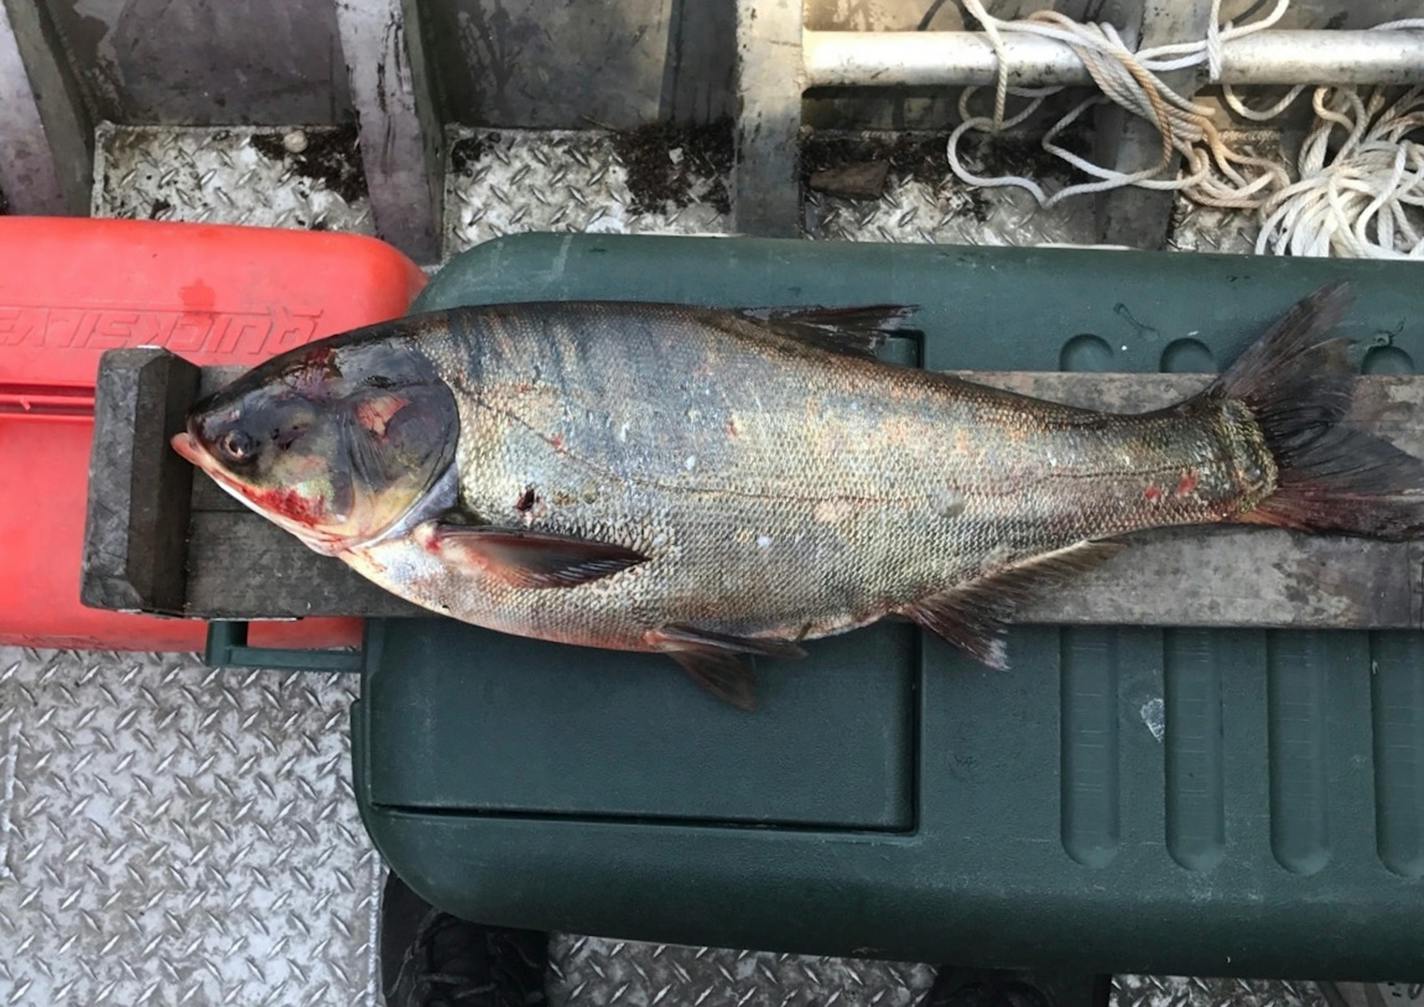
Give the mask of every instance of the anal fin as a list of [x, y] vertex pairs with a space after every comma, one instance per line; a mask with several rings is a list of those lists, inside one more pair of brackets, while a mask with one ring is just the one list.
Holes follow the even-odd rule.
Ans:
[[787, 659], [803, 657], [805, 652], [797, 645], [788, 641], [739, 637], [701, 630], [681, 625], [668, 625], [648, 633], [646, 638], [649, 645], [675, 660], [691, 678], [717, 698], [747, 712], [756, 709], [756, 692], [755, 675], [748, 658], [756, 655]]
[[1083, 541], [1056, 551], [1027, 559], [984, 576], [928, 596], [902, 609], [901, 613], [992, 668], [1004, 669], [1008, 667], [1004, 635], [1007, 625], [1020, 605], [1043, 591], [1103, 562], [1123, 549], [1125, 543], [1109, 541]]
[[675, 651], [668, 654], [695, 682], [716, 698], [746, 712], [754, 711], [757, 705], [755, 672], [746, 660], [738, 655], [698, 651]]

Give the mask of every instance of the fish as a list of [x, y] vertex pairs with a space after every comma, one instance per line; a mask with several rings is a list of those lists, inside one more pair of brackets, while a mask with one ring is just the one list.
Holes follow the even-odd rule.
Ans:
[[1331, 335], [1351, 300], [1348, 284], [1334, 283], [1299, 301], [1204, 391], [1170, 407], [1133, 415], [1091, 411], [875, 359], [876, 346], [907, 324], [915, 309], [897, 305], [729, 310], [690, 305], [588, 301], [495, 304], [414, 315], [311, 343], [264, 362], [193, 408], [171, 446], [240, 500], [320, 553], [338, 558], [381, 587], [428, 610], [498, 631], [569, 644], [666, 654], [717, 697], [745, 710], [755, 706], [755, 660], [802, 657], [804, 643], [895, 617], [913, 620], [992, 667], [1006, 666], [1005, 627], [1023, 602], [1116, 554], [1131, 533], [1162, 527], [1232, 522], [1389, 539], [1416, 537], [1424, 526], [1424, 463], [1346, 423], [1354, 379], [1347, 340]]

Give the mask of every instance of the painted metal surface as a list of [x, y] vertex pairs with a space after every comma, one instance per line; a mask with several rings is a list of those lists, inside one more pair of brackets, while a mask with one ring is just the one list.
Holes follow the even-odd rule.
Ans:
[[333, 124], [353, 121], [334, 4], [329, 0], [185, 0], [23, 0], [50, 15], [60, 49], [78, 79], [84, 105], [95, 121], [176, 125], [248, 124]]
[[[1169, 178], [1180, 173], [1184, 159], [1181, 153], [1164, 147], [1163, 135], [1152, 122], [1128, 112], [1114, 102], [1098, 106], [1094, 114], [1095, 144], [1107, 167], [1131, 176], [1144, 171]], [[1149, 249], [1161, 248], [1171, 223], [1172, 192], [1128, 186], [1101, 192], [1096, 197], [1099, 237], [1106, 243]], [[1121, 6], [1132, 12], [1131, 23], [1141, 46], [1156, 46], [1205, 35], [1219, 12], [1210, 0], [1154, 4], [1148, 0], [1121, 0]], [[1160, 79], [1184, 98], [1191, 101], [1208, 76], [1200, 66], [1163, 72]]]
[[[1222, 80], [1241, 85], [1312, 83], [1327, 84], [1415, 83], [1424, 77], [1424, 33], [1413, 31], [1327, 31], [1286, 30], [1261, 32], [1223, 44]], [[806, 32], [803, 46], [808, 86], [928, 86], [993, 85], [999, 61], [987, 36], [980, 32], [878, 32]], [[1005, 47], [1017, 86], [1090, 85], [1091, 75], [1065, 42], [1020, 34], [1006, 36]], [[1176, 31], [1171, 39], [1198, 37], [1190, 31]]]
[[778, 0], [736, 0], [737, 26], [735, 89], [738, 111], [736, 123], [736, 160], [732, 184], [735, 227], [738, 232], [761, 237], [796, 237], [800, 232], [799, 175], [799, 138], [802, 122], [802, 94], [806, 86], [802, 56], [802, 5]]
[[627, 0], [613, 5], [596, 0], [456, 0], [424, 6], [426, 43], [437, 71], [444, 120], [463, 124], [545, 128], [577, 128], [595, 124], [621, 129], [653, 121], [670, 113], [675, 84], [685, 88], [693, 82], [683, 72], [683, 54], [689, 55], [685, 68], [711, 86], [705, 104], [715, 117], [727, 112], [725, 91], [716, 95], [718, 68], [701, 63], [695, 49], [678, 41], [681, 30], [691, 33], [685, 43], [714, 44], [718, 36], [724, 40], [720, 59], [725, 60], [730, 41], [730, 22], [718, 4], [685, 3], [681, 0]]
[[362, 161], [367, 179], [376, 233], [419, 262], [433, 262], [439, 258], [441, 137], [420, 26], [419, 5], [411, 0], [361, 0], [334, 4], [352, 97], [358, 115]]
[[[594, 124], [623, 129], [660, 118], [712, 120], [735, 111], [732, 77], [735, 5], [677, 0], [625, 0], [613, 6], [593, 0], [422, 0], [418, 5], [441, 120], [472, 125], [575, 129]], [[95, 120], [178, 125], [332, 123], [352, 122], [355, 107], [344, 69], [346, 58], [337, 19], [341, 6], [329, 0], [260, 0], [239, 4], [214, 0], [24, 0], [52, 20], [66, 59], [79, 82], [83, 107]], [[965, 27], [955, 4], [931, 0], [807, 0], [806, 24], [815, 30], [958, 30]], [[1388, 0], [1296, 0], [1282, 28], [1364, 27], [1416, 13]], [[945, 124], [954, 102], [886, 96], [837, 100], [835, 107], [861, 124], [907, 125], [914, 105], [930, 102], [934, 113], [920, 125]], [[987, 5], [997, 17], [1012, 18], [1049, 6], [1075, 17], [1113, 17], [1111, 7], [1100, 0], [998, 0]], [[1222, 17], [1239, 20], [1256, 6], [1252, 0], [1226, 0]]]
[[29, 0], [0, 0], [0, 193], [0, 212], [8, 204], [9, 212], [31, 214], [67, 214], [84, 212], [91, 175], [91, 124], [79, 101], [65, 62], [54, 50], [41, 14]]

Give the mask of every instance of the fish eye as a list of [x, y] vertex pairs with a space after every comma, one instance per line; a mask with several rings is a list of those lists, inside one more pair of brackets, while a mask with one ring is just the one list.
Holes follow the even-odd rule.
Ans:
[[238, 463], [250, 460], [256, 447], [255, 440], [243, 430], [236, 428], [232, 428], [222, 435], [218, 443], [218, 447], [227, 460]]

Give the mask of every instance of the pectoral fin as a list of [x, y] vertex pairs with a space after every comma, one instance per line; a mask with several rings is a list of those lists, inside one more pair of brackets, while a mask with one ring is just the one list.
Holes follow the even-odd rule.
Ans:
[[610, 576], [645, 561], [647, 556], [618, 545], [523, 529], [460, 525], [436, 521], [422, 525], [416, 532], [417, 540], [443, 560], [498, 579], [514, 587], [529, 588], [568, 588]]
[[785, 659], [802, 657], [806, 654], [800, 647], [787, 641], [739, 637], [699, 630], [688, 626], [671, 625], [649, 632], [646, 640], [652, 647], [674, 659], [690, 677], [716, 697], [744, 711], [753, 711], [756, 706], [756, 682], [749, 658], [754, 655]]
[[1008, 667], [1004, 633], [1017, 608], [1031, 598], [1106, 560], [1124, 548], [1123, 543], [1108, 541], [1084, 541], [1057, 551], [1028, 559], [985, 576], [929, 596], [903, 609], [901, 613], [992, 668], [1004, 669]]

